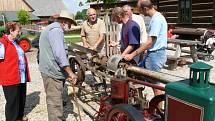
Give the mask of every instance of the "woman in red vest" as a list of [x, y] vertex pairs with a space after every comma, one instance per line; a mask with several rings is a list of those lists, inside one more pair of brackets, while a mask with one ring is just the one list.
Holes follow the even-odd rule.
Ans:
[[5, 29], [5, 33], [1, 39], [0, 37], [0, 85], [2, 85], [4, 93], [5, 99], [6, 99], [5, 112], [6, 121], [18, 121], [16, 120], [26, 121], [28, 120], [26, 116], [24, 115], [24, 111], [26, 96], [26, 83], [30, 81], [30, 77], [29, 72], [27, 59], [23, 50], [19, 45], [19, 43], [17, 39], [18, 34], [19, 36], [21, 25], [15, 22], [8, 22]]

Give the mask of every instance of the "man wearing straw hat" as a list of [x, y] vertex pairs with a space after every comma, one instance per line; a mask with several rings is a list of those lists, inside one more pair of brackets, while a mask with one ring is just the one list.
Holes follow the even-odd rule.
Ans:
[[72, 83], [76, 83], [77, 77], [72, 70], [69, 65], [68, 59], [66, 53], [64, 45], [64, 36], [63, 29], [66, 23], [72, 19], [73, 19], [69, 14], [64, 11], [60, 12], [62, 13], [52, 16], [53, 22], [44, 29], [41, 33], [41, 35], [39, 41], [39, 52], [40, 50], [39, 59], [39, 69], [41, 73], [43, 80], [46, 96], [48, 115], [48, 120], [51, 121], [62, 121], [63, 119], [63, 103], [62, 99], [63, 85], [66, 78], [68, 78], [71, 82]]

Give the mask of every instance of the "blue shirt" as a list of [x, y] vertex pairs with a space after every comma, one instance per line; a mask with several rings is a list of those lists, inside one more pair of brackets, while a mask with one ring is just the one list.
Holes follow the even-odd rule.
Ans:
[[[140, 47], [140, 28], [138, 24], [134, 21], [130, 19], [129, 19], [127, 23], [125, 24], [123, 24], [121, 32], [121, 38], [120, 42], [121, 48], [121, 52], [123, 52], [128, 46], [129, 45], [133, 46], [134, 48], [132, 52], [131, 53], [136, 50], [136, 49]], [[134, 60], [138, 63], [139, 63], [139, 56], [141, 55], [136, 55], [138, 56], [135, 56]]]
[[55, 59], [59, 65], [60, 67], [69, 66], [68, 58], [65, 50], [64, 41], [64, 33], [62, 28], [61, 28], [59, 23], [57, 22], [52, 23], [56, 25], [54, 26], [59, 26], [55, 28], [54, 28], [49, 31], [49, 36], [48, 34], [49, 40], [49, 42], [51, 46]]
[[148, 36], [152, 36], [157, 38], [155, 42], [153, 44], [148, 50], [149, 51], [153, 51], [166, 48], [167, 46], [167, 24], [166, 20], [163, 15], [162, 16], [160, 12], [156, 12], [152, 17], [149, 25], [149, 31]]
[[4, 45], [0, 42], [0, 59], [4, 59], [5, 51]]
[[19, 66], [18, 64], [20, 75], [20, 83], [26, 83], [27, 78], [26, 75], [26, 64], [24, 56], [24, 52], [22, 48], [18, 45], [16, 41], [15, 40], [11, 42], [14, 44], [14, 45], [17, 51], [18, 57], [18, 62]]

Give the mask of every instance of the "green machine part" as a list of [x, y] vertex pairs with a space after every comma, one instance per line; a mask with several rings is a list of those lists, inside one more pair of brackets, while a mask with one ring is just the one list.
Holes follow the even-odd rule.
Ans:
[[166, 94], [166, 111], [165, 116], [166, 114], [166, 120], [164, 121], [215, 121], [215, 84], [209, 83], [209, 79], [210, 69], [213, 67], [202, 62], [198, 62], [193, 64], [190, 67], [190, 78], [187, 80], [177, 81], [179, 82], [168, 83], [165, 88]]
[[1, 38], [4, 32], [5, 28], [4, 26], [0, 26], [0, 36]]

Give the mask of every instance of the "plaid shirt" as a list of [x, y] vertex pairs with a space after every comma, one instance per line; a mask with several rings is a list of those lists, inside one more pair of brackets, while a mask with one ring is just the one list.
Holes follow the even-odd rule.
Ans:
[[27, 78], [26, 75], [26, 63], [24, 57], [24, 51], [22, 49], [15, 40], [11, 42], [14, 44], [14, 45], [16, 49], [18, 54], [18, 58], [19, 62], [18, 61], [19, 66], [20, 78], [20, 83], [26, 83]]

